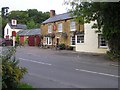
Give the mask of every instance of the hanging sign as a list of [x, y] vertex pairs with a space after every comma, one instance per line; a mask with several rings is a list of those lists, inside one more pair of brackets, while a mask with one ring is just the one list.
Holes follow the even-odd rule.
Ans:
[[57, 29], [56, 25], [53, 25], [53, 30], [57, 30]]

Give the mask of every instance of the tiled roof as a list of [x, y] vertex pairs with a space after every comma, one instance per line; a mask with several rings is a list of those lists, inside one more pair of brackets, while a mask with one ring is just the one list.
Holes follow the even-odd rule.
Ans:
[[42, 23], [44, 24], [57, 21], [70, 19], [73, 18], [70, 13], [64, 13], [62, 14], [56, 15], [52, 17], [49, 18]]
[[26, 30], [23, 30], [16, 33], [20, 36], [22, 35], [26, 36], [35, 35], [40, 35], [41, 34], [41, 30], [39, 29], [30, 29]]
[[17, 29], [27, 29], [27, 26], [24, 24], [18, 24], [15, 26], [14, 26], [10, 23], [8, 23], [11, 28], [14, 29], [12, 28]]

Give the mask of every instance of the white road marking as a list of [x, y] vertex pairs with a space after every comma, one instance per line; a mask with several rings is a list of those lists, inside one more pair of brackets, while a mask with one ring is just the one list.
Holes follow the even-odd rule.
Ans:
[[76, 69], [74, 70], [85, 72], [97, 74], [108, 76], [115, 77], [117, 78], [120, 77], [120, 76], [110, 74], [97, 72], [86, 70], [80, 69]]
[[118, 67], [118, 65], [116, 64], [110, 64], [113, 66]]
[[41, 64], [45, 65], [49, 65], [49, 66], [53, 64], [41, 62], [28, 59], [20, 58], [19, 57], [20, 60], [32, 62]]

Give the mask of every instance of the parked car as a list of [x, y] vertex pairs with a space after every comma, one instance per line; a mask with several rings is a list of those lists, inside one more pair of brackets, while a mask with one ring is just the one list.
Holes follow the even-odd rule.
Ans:
[[13, 41], [10, 39], [8, 39], [0, 38], [0, 46], [12, 46], [13, 45]]
[[12, 46], [13, 44], [13, 40], [9, 39], [5, 39], [5, 46]]
[[5, 39], [1, 38], [0, 38], [0, 46], [4, 46], [5, 44]]

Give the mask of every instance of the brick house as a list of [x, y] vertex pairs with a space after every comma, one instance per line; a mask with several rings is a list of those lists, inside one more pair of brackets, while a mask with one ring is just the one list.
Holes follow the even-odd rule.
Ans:
[[[84, 26], [82, 25], [80, 25], [74, 21], [73, 16], [72, 18], [70, 13], [65, 13], [57, 15], [55, 14], [55, 10], [50, 10], [50, 18], [49, 18], [42, 23], [41, 28], [41, 33], [43, 36], [43, 41], [42, 39], [43, 45], [51, 46], [55, 46], [61, 44], [65, 44], [66, 46], [70, 46], [75, 48], [76, 40], [75, 35], [78, 33], [82, 33], [81, 36], [81, 38], [85, 37], [83, 36], [84, 30]], [[80, 27], [80, 31], [79, 29]]]
[[102, 35], [102, 33], [96, 33], [97, 29], [93, 29], [92, 26], [92, 25], [97, 22], [93, 21], [89, 23], [85, 23], [82, 25], [80, 25], [76, 22], [74, 20], [70, 13], [65, 13], [57, 15], [56, 15], [54, 10], [51, 10], [50, 13], [50, 18], [49, 18], [42, 23], [41, 28], [41, 34], [43, 35], [43, 39], [42, 41], [44, 45], [50, 46], [54, 46], [60, 44], [64, 44], [69, 47], [69, 46], [74, 47], [74, 50], [79, 52], [83, 52], [100, 53], [106, 53], [106, 52], [108, 49], [107, 43], [106, 42]]

